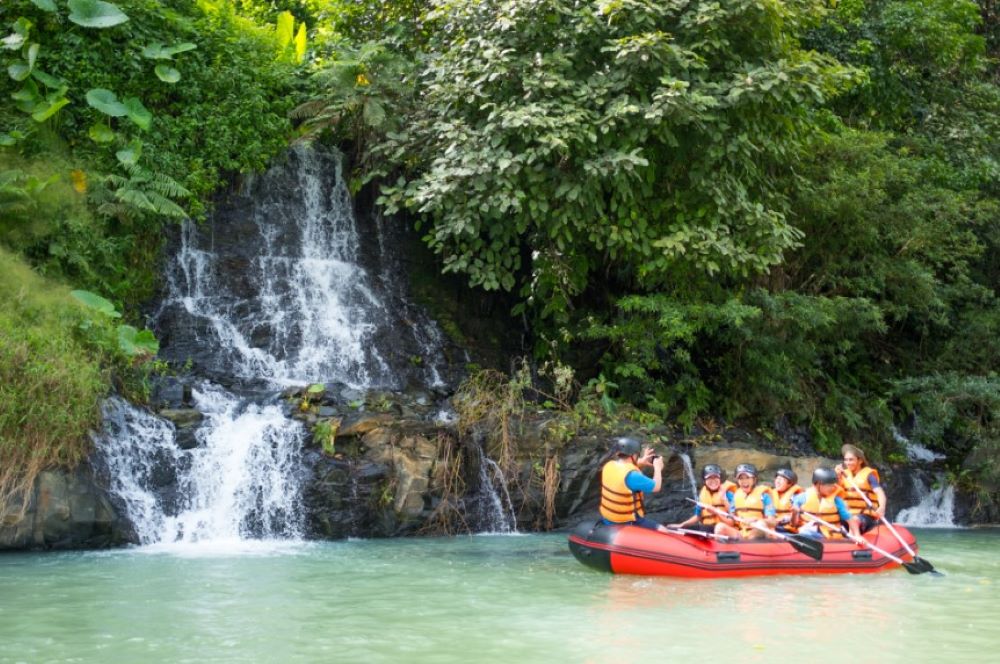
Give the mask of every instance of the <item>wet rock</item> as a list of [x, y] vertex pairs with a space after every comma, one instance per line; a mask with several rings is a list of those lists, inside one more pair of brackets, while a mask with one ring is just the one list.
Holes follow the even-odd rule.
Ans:
[[0, 550], [36, 549], [97, 548], [125, 544], [129, 531], [128, 525], [116, 512], [107, 494], [95, 481], [92, 470], [88, 464], [83, 464], [74, 471], [43, 471], [36, 477], [26, 508], [21, 511], [22, 500], [16, 498], [8, 503], [0, 514]]

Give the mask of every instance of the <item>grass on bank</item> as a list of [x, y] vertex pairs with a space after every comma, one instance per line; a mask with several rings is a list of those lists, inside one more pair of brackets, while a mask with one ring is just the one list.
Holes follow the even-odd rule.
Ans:
[[86, 432], [98, 425], [100, 418], [100, 400], [108, 391], [109, 379], [102, 369], [100, 353], [81, 340], [81, 325], [86, 319], [85, 311], [70, 297], [68, 288], [41, 277], [19, 258], [0, 247], [0, 515], [11, 505], [23, 509], [27, 503], [27, 493], [39, 471], [49, 467], [71, 467], [85, 457], [91, 445]]

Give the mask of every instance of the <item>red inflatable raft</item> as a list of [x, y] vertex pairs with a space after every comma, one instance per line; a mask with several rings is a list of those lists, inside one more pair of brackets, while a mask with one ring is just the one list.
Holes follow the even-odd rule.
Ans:
[[[879, 553], [846, 539], [823, 540], [823, 558], [817, 561], [797, 551], [788, 542], [768, 540], [743, 540], [725, 543], [716, 540], [674, 533], [666, 534], [635, 526], [614, 526], [587, 523], [579, 525], [569, 538], [569, 548], [581, 563], [599, 570], [619, 574], [654, 575], [699, 578], [734, 577], [759, 575], [798, 574], [875, 573], [900, 565]], [[883, 524], [864, 535], [869, 542], [897, 557], [910, 560], [906, 550]], [[916, 553], [917, 548], [915, 538], [905, 527], [894, 525], [897, 532]]]

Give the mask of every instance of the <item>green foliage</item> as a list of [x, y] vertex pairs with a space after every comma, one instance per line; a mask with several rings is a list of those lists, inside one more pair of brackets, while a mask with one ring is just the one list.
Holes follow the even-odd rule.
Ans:
[[72, 465], [84, 457], [89, 449], [87, 431], [99, 422], [99, 402], [108, 389], [108, 379], [101, 367], [102, 351], [81, 340], [79, 325], [85, 321], [82, 308], [74, 305], [66, 289], [42, 280], [17, 258], [0, 247], [0, 405], [0, 506], [6, 505], [19, 494], [21, 499], [28, 498], [21, 491], [30, 485], [37, 471], [53, 465]]
[[981, 519], [995, 521], [1000, 515], [1000, 406], [1000, 379], [995, 374], [987, 376], [971, 376], [953, 373], [942, 373], [899, 380], [894, 387], [894, 393], [906, 412], [916, 414], [913, 438], [928, 447], [945, 453], [949, 457], [953, 477], [959, 480], [961, 488], [974, 492], [978, 499], [975, 508], [979, 513], [973, 516]]
[[797, 47], [795, 33], [820, 15], [819, 3], [627, 3], [583, 4], [561, 0], [531, 2], [448, 2], [428, 16], [445, 24], [431, 35], [414, 108], [403, 131], [389, 133], [377, 153], [406, 171], [381, 199], [389, 211], [411, 210], [427, 223], [427, 242], [441, 258], [445, 271], [467, 274], [471, 285], [489, 289], [518, 289], [541, 318], [562, 318], [595, 275], [614, 270], [621, 281], [653, 290], [675, 282], [682, 275], [749, 275], [773, 266], [801, 237], [785, 218], [782, 199], [771, 179], [808, 131], [809, 108], [848, 83], [852, 74], [831, 60]]

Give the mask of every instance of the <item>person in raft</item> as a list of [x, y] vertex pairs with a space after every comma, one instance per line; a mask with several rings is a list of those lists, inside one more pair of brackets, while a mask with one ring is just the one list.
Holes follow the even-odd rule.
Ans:
[[[726, 513], [730, 513], [736, 486], [732, 481], [726, 481], [724, 473], [720, 466], [713, 464], [707, 464], [702, 471], [703, 483], [698, 500], [702, 503], [711, 505]], [[669, 525], [670, 528], [685, 528], [714, 534], [716, 525], [720, 522], [720, 518], [713, 512], [696, 505], [694, 509], [694, 514], [683, 522]], [[730, 521], [731, 525], [736, 522]]]
[[771, 488], [757, 483], [758, 471], [753, 464], [743, 463], [736, 466], [736, 479], [739, 487], [733, 493], [731, 513], [740, 518], [735, 525], [720, 523], [716, 525], [715, 533], [721, 536], [734, 537], [745, 539], [759, 539], [767, 536], [764, 532], [751, 526], [750, 523], [756, 523], [772, 529], [776, 523], [776, 512]]
[[[871, 530], [885, 515], [887, 500], [886, 494], [880, 483], [878, 471], [868, 466], [863, 450], [851, 444], [843, 444], [842, 449], [843, 462], [835, 467], [840, 485], [844, 490], [846, 503], [851, 513], [859, 517], [861, 534]], [[862, 493], [868, 498], [868, 502], [862, 497]]]
[[788, 467], [777, 470], [773, 483], [774, 488], [773, 493], [777, 522], [775, 528], [778, 532], [789, 533], [795, 533], [798, 529], [791, 525], [792, 499], [805, 491], [798, 483], [797, 474]]
[[[635, 525], [668, 533], [666, 528], [654, 521], [645, 517], [645, 511], [643, 501], [643, 492], [657, 493], [662, 487], [663, 458], [655, 453], [651, 447], [645, 448], [640, 456], [640, 442], [634, 438], [624, 437], [615, 440], [610, 452], [611, 457], [603, 466], [601, 472], [601, 486], [600, 513], [605, 524], [614, 525]], [[644, 466], [653, 466], [653, 477], [649, 478], [640, 470]]]
[[[841, 528], [846, 523], [852, 535], [859, 536], [859, 520], [849, 510], [843, 496], [843, 489], [839, 486], [837, 473], [833, 469], [820, 467], [813, 472], [812, 478], [813, 486], [792, 499], [791, 518], [791, 525], [798, 529], [799, 534], [819, 539], [826, 538], [834, 539], [843, 537]], [[801, 517], [804, 512], [823, 521], [829, 525], [820, 525]]]

